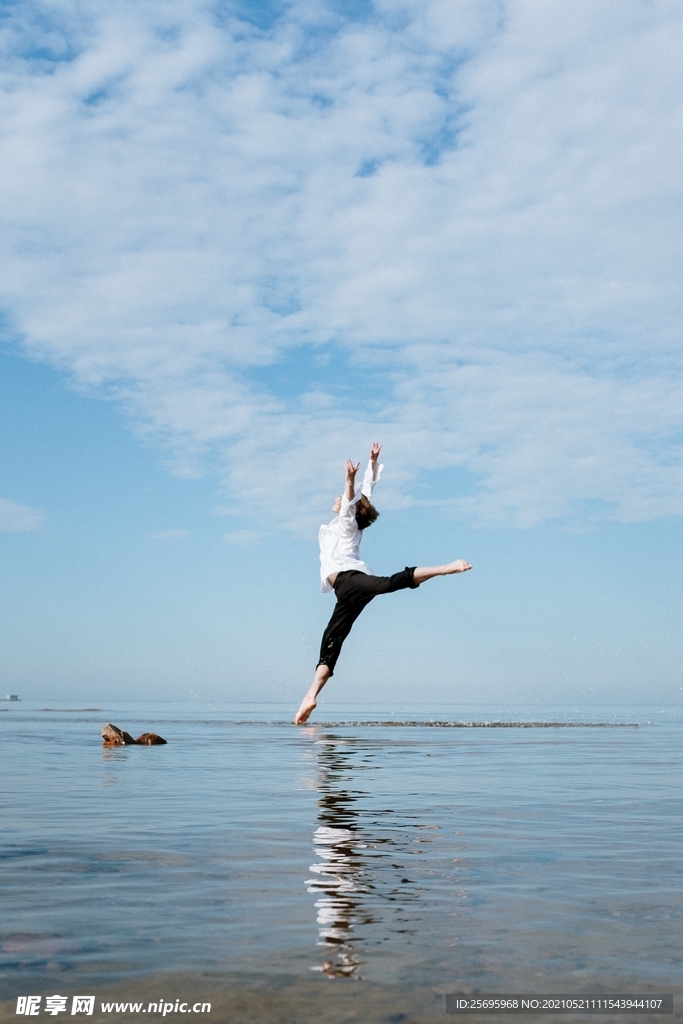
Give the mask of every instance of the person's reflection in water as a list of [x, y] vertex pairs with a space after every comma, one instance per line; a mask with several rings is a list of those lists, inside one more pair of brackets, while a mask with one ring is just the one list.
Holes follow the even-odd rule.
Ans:
[[319, 944], [325, 947], [328, 955], [324, 963], [313, 968], [333, 977], [350, 976], [356, 973], [362, 962], [354, 948], [354, 932], [360, 916], [369, 924], [373, 917], [361, 914], [363, 896], [372, 886], [371, 878], [363, 862], [361, 851], [366, 849], [357, 828], [358, 818], [354, 805], [361, 794], [343, 789], [344, 776], [359, 765], [350, 763], [352, 751], [343, 742], [330, 735], [316, 741], [319, 765], [318, 802], [320, 824], [312, 837], [319, 861], [309, 867], [314, 877], [308, 880], [309, 891], [318, 895], [316, 903]]
[[[333, 977], [357, 975], [363, 961], [358, 951], [370, 938], [364, 926], [383, 923], [390, 932], [409, 933], [401, 907], [407, 902], [417, 900], [417, 892], [404, 884], [412, 881], [405, 874], [405, 864], [394, 863], [397, 857], [402, 860], [401, 849], [413, 840], [400, 829], [396, 837], [378, 834], [386, 830], [374, 820], [377, 813], [391, 815], [393, 832], [397, 825], [393, 812], [370, 811], [371, 794], [352, 787], [360, 772], [377, 768], [371, 746], [348, 739], [325, 734], [315, 741], [318, 760], [318, 826], [313, 837], [314, 847], [319, 859], [310, 869], [313, 876], [306, 881], [310, 891], [318, 896], [316, 903], [319, 944], [325, 948], [327, 956], [323, 963], [313, 968]], [[384, 920], [391, 905], [393, 921]]]
[[358, 884], [357, 871], [359, 863], [356, 853], [358, 847], [356, 838], [351, 830], [320, 826], [316, 831], [313, 838], [321, 862], [310, 866], [317, 877], [309, 880], [309, 891], [320, 895], [316, 903], [319, 944], [326, 947], [328, 955], [324, 962], [315, 968], [332, 977], [354, 975], [362, 962], [353, 947], [353, 936], [356, 920], [356, 913], [360, 905], [359, 895], [362, 891]]

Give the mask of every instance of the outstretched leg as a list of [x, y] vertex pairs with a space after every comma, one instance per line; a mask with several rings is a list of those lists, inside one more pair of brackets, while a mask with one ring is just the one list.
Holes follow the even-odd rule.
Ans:
[[322, 637], [319, 660], [312, 684], [303, 699], [295, 717], [295, 724], [300, 725], [305, 723], [316, 705], [316, 697], [332, 675], [343, 644], [357, 618], [365, 607], [373, 598], [374, 594], [366, 592], [362, 586], [364, 580], [360, 580], [360, 588], [349, 587], [350, 577], [361, 577], [370, 578], [359, 572], [339, 573], [339, 582], [334, 584], [337, 600], [333, 613]]
[[413, 577], [416, 584], [420, 584], [433, 577], [458, 573], [466, 571], [472, 568], [472, 565], [461, 559], [453, 562], [434, 567], [419, 567], [415, 568]]
[[295, 717], [295, 725], [301, 725], [305, 723], [314, 709], [317, 705], [316, 698], [319, 693], [332, 674], [330, 669], [326, 664], [321, 664], [317, 666], [313, 682], [303, 699]]

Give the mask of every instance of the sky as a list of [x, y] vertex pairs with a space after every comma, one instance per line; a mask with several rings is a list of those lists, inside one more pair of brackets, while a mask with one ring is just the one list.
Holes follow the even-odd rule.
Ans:
[[345, 458], [364, 459], [374, 439], [383, 442], [384, 474], [375, 496], [382, 517], [363, 538], [363, 555], [378, 574], [465, 556], [474, 571], [374, 602], [355, 627], [326, 695], [334, 700], [681, 702], [683, 451], [680, 168], [683, 164], [683, 10], [674, 0], [371, 0], [231, 3], [191, 0], [21, 0], [0, 7], [0, 211], [0, 545], [2, 556], [0, 690], [38, 699], [299, 700], [311, 674], [333, 598], [319, 593], [316, 531], [342, 487]]

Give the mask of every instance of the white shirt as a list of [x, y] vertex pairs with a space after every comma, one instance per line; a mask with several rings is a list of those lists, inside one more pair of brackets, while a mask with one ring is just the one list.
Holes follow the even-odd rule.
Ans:
[[374, 486], [379, 478], [384, 465], [378, 465], [374, 476], [372, 460], [370, 460], [366, 469], [361, 487], [350, 502], [345, 492], [342, 496], [340, 513], [328, 524], [320, 525], [319, 537], [321, 572], [321, 592], [328, 592], [332, 590], [327, 578], [332, 574], [340, 571], [357, 570], [373, 576], [371, 568], [359, 558], [359, 550], [362, 534], [357, 525], [355, 515], [357, 502], [362, 495], [370, 499]]

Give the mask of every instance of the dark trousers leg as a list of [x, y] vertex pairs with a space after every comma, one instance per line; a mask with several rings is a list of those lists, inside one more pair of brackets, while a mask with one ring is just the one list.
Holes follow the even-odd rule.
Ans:
[[318, 665], [327, 665], [332, 675], [343, 644], [355, 621], [367, 605], [378, 595], [408, 588], [415, 589], [418, 585], [413, 580], [414, 568], [406, 567], [404, 570], [389, 577], [372, 576], [358, 571], [339, 572], [334, 588], [337, 600], [332, 616], [323, 634]]

